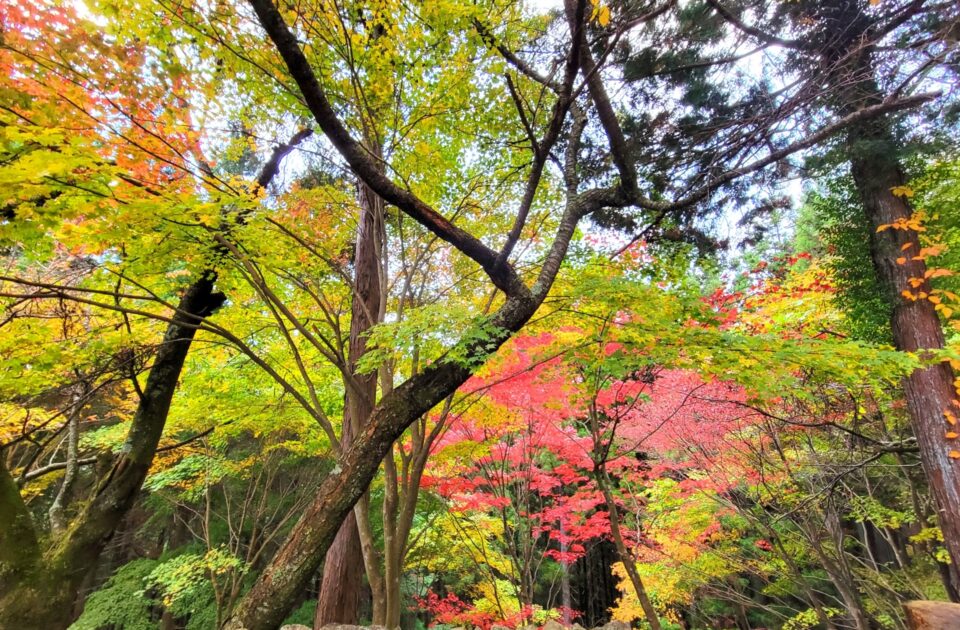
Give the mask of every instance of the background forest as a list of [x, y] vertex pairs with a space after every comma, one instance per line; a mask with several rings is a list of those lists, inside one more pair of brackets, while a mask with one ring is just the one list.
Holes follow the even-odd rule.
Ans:
[[375, 624], [389, 628], [601, 626], [615, 619], [639, 628], [901, 629], [907, 599], [960, 601], [960, 193], [959, 6], [952, 0], [6, 0], [0, 11], [0, 630], [276, 629], [282, 625]]

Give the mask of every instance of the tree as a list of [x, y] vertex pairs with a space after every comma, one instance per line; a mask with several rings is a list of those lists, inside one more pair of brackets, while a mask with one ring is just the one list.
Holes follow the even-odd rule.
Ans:
[[[876, 103], [759, 151], [748, 141], [727, 147], [737, 165], [643, 163], [642, 175], [607, 91], [617, 80], [603, 68], [617, 40], [664, 15], [660, 10], [612, 13], [609, 7], [570, 1], [536, 43], [558, 62], [544, 66], [512, 52], [524, 42], [509, 20], [487, 24], [482, 6], [410, 7], [410, 23], [431, 25], [409, 44], [415, 60], [423, 49], [464, 39], [490, 47], [476, 56], [485, 63], [460, 88], [488, 90], [516, 110], [499, 119], [492, 149], [483, 135], [460, 141], [457, 116], [472, 109], [455, 108], [428, 130], [436, 140], [454, 145], [445, 156], [446, 168], [432, 171], [417, 163], [415, 147], [379, 157], [361, 122], [344, 113], [358, 94], [347, 89], [323, 37], [324, 11], [279, 9], [268, 0], [254, 0], [248, 5], [137, 7], [121, 14], [109, 2], [102, 5], [109, 25], [130, 25], [102, 40], [88, 22], [73, 17], [50, 39], [32, 11], [18, 11], [4, 40], [5, 62], [17, 70], [4, 76], [19, 100], [5, 115], [15, 131], [30, 130], [31, 142], [10, 141], [11, 163], [81, 147], [85, 162], [53, 177], [20, 170], [12, 178], [30, 184], [3, 211], [20, 237], [31, 232], [28, 219], [35, 212], [66, 242], [64, 226], [78, 217], [107, 269], [113, 255], [124, 262], [122, 280], [144, 290], [136, 295], [103, 288], [103, 273], [89, 290], [54, 282], [10, 295], [12, 299], [68, 299], [119, 313], [169, 321], [171, 327], [144, 388], [143, 406], [154, 405], [131, 425], [132, 464], [119, 465], [101, 483], [122, 482], [120, 492], [99, 495], [118, 499], [102, 522], [115, 522], [127, 512], [153, 459], [187, 349], [196, 329], [218, 335], [272, 377], [281, 389], [313, 417], [334, 445], [336, 430], [315, 390], [311, 371], [317, 356], [337, 365], [350, 388], [353, 352], [344, 352], [341, 335], [330, 338], [286, 306], [294, 287], [309, 293], [298, 274], [265, 273], [263, 262], [283, 260], [303, 269], [311, 256], [330, 259], [329, 248], [315, 248], [285, 224], [302, 189], [281, 201], [230, 176], [206, 155], [208, 148], [240, 161], [249, 158], [208, 123], [216, 119], [237, 120], [241, 144], [252, 137], [246, 125], [299, 128], [309, 114], [325, 136], [319, 150], [336, 153], [326, 177], [345, 166], [389, 208], [417, 224], [419, 233], [442, 241], [454, 277], [486, 277], [482, 289], [493, 297], [440, 340], [429, 364], [381, 381], [382, 396], [299, 522], [235, 611], [228, 625], [253, 628], [277, 626], [317, 569], [344, 517], [351, 511], [404, 430], [454, 393], [497, 347], [525, 325], [547, 297], [582, 218], [628, 223], [631, 208], [677, 217], [721, 187], [821, 141], [848, 124], [918, 102], [910, 98]], [[223, 301], [213, 283], [235, 291], [245, 283], [291, 354], [293, 369], [282, 368], [258, 351], [261, 338], [239, 335], [207, 318]], [[73, 531], [82, 541], [82, 553], [70, 554], [71, 576], [87, 570], [114, 526], [87, 528], [98, 509], [95, 498]], [[183, 271], [193, 274], [178, 307], [147, 289], [151, 276]], [[402, 117], [411, 113], [410, 102], [443, 101], [442, 84], [428, 71], [395, 111]], [[467, 167], [485, 192], [508, 182], [508, 195], [488, 195], [482, 204], [470, 194], [458, 210], [449, 208]], [[262, 235], [280, 232], [300, 244], [299, 251], [269, 252]], [[398, 37], [396, 23], [367, 28], [379, 38], [387, 45]], [[174, 315], [125, 306], [134, 300], [167, 307]], [[3, 597], [26, 603], [17, 583], [8, 582]], [[312, 296], [335, 329], [338, 320], [319, 294]], [[774, 116], [766, 122], [774, 137], [790, 120]], [[25, 511], [14, 505], [10, 526], [23, 527]], [[640, 144], [645, 152], [656, 151], [663, 139], [653, 136]], [[60, 120], [84, 122], [71, 134], [58, 127]], [[117, 63], [102, 67], [95, 59], [102, 50]], [[19, 611], [28, 625], [45, 610]], [[125, 241], [137, 242], [137, 256], [124, 254]], [[506, 71], [510, 79], [494, 80], [493, 69]], [[749, 129], [749, 123], [738, 119], [730, 128]], [[493, 158], [508, 148], [506, 165]], [[34, 108], [43, 113], [41, 125], [31, 117]], [[656, 184], [677, 174], [675, 186]], [[219, 90], [239, 98], [214, 99]], [[10, 279], [22, 287], [33, 286], [23, 278]], [[661, 167], [657, 181], [643, 179]], [[32, 109], [29, 94], [40, 95]]]
[[[870, 252], [876, 274], [889, 305], [892, 337], [898, 349], [930, 357], [929, 364], [904, 379], [904, 390], [930, 486], [937, 499], [944, 535], [953, 558], [960, 557], [960, 469], [951, 440], [956, 395], [950, 363], [933, 358], [945, 344], [936, 305], [930, 299], [930, 274], [919, 246], [919, 236], [902, 163], [903, 144], [895, 136], [894, 121], [883, 116], [853, 124], [847, 131], [844, 147], [870, 236]], [[716, 0], [708, 3], [740, 31], [762, 43], [781, 46], [802, 76], [818, 77], [832, 86], [824, 105], [844, 114], [895, 98], [912, 84], [917, 74], [900, 78], [879, 50], [883, 43], [898, 35], [907, 42], [927, 40], [936, 45], [945, 38], [951, 19], [945, 6], [922, 2], [875, 6], [862, 2], [800, 3], [787, 8], [772, 8], [763, 3], [732, 8]], [[931, 50], [931, 57], [923, 63], [907, 55], [900, 62], [927, 67], [947, 62], [947, 50]], [[753, 26], [741, 19], [747, 7], [766, 20]], [[792, 39], [772, 36], [770, 27], [790, 29]], [[954, 584], [960, 575], [958, 560], [953, 559]]]

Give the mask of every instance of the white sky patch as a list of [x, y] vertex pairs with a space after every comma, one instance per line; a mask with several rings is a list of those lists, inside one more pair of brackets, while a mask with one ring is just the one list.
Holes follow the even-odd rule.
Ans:
[[560, 9], [564, 6], [562, 0], [529, 0], [529, 6], [539, 13], [547, 13], [555, 9]]
[[72, 4], [77, 13], [78, 16], [91, 22], [100, 27], [106, 26], [108, 21], [104, 15], [93, 14], [83, 0], [73, 0]]

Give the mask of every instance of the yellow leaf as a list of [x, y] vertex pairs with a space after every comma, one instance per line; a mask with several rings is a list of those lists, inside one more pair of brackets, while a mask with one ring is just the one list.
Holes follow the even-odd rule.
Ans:
[[598, 22], [600, 26], [605, 27], [609, 24], [610, 20], [610, 10], [608, 6], [604, 5], [600, 7], [598, 15]]
[[896, 259], [896, 263], [900, 265], [902, 265], [906, 263], [906, 258], [904, 257], [899, 257]]
[[957, 433], [953, 431], [952, 431], [945, 433], [945, 438], [948, 439], [955, 439], [960, 436], [960, 434]]
[[960, 451], [955, 450], [951, 450], [949, 453], [949, 457], [956, 459], [960, 458]]
[[[895, 186], [890, 189], [892, 194], [896, 196], [901, 197], [909, 198], [914, 196], [914, 191], [910, 187], [906, 186]], [[876, 4], [875, 2], [871, 2], [871, 4]]]
[[903, 251], [913, 246], [913, 243], [911, 242], [907, 242], [909, 243], [905, 243], [901, 248], [901, 251]]

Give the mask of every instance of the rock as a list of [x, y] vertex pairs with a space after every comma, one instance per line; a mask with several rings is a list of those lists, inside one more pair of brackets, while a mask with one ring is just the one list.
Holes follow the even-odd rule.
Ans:
[[624, 622], [616, 620], [613, 620], [600, 627], [598, 630], [630, 630], [630, 625]]
[[311, 630], [313, 629], [305, 625], [299, 624], [289, 624], [280, 627], [280, 630]]
[[574, 623], [574, 624], [570, 626], [570, 630], [586, 630], [584, 627], [577, 623]]
[[505, 626], [495, 624], [491, 626], [490, 630], [511, 630], [511, 629]]
[[542, 627], [542, 630], [566, 630], [564, 626], [560, 623], [556, 621], [551, 619], [546, 622]]
[[[386, 630], [385, 627], [378, 625], [364, 626], [345, 624], [325, 624], [321, 630]], [[306, 628], [306, 630], [312, 630], [303, 626], [291, 626], [292, 629], [299, 630], [302, 628]], [[282, 630], [286, 630], [286, 626], [280, 629]]]
[[952, 628], [960, 628], [960, 604], [934, 601], [909, 601], [904, 604], [907, 625], [910, 630], [944, 630]]

